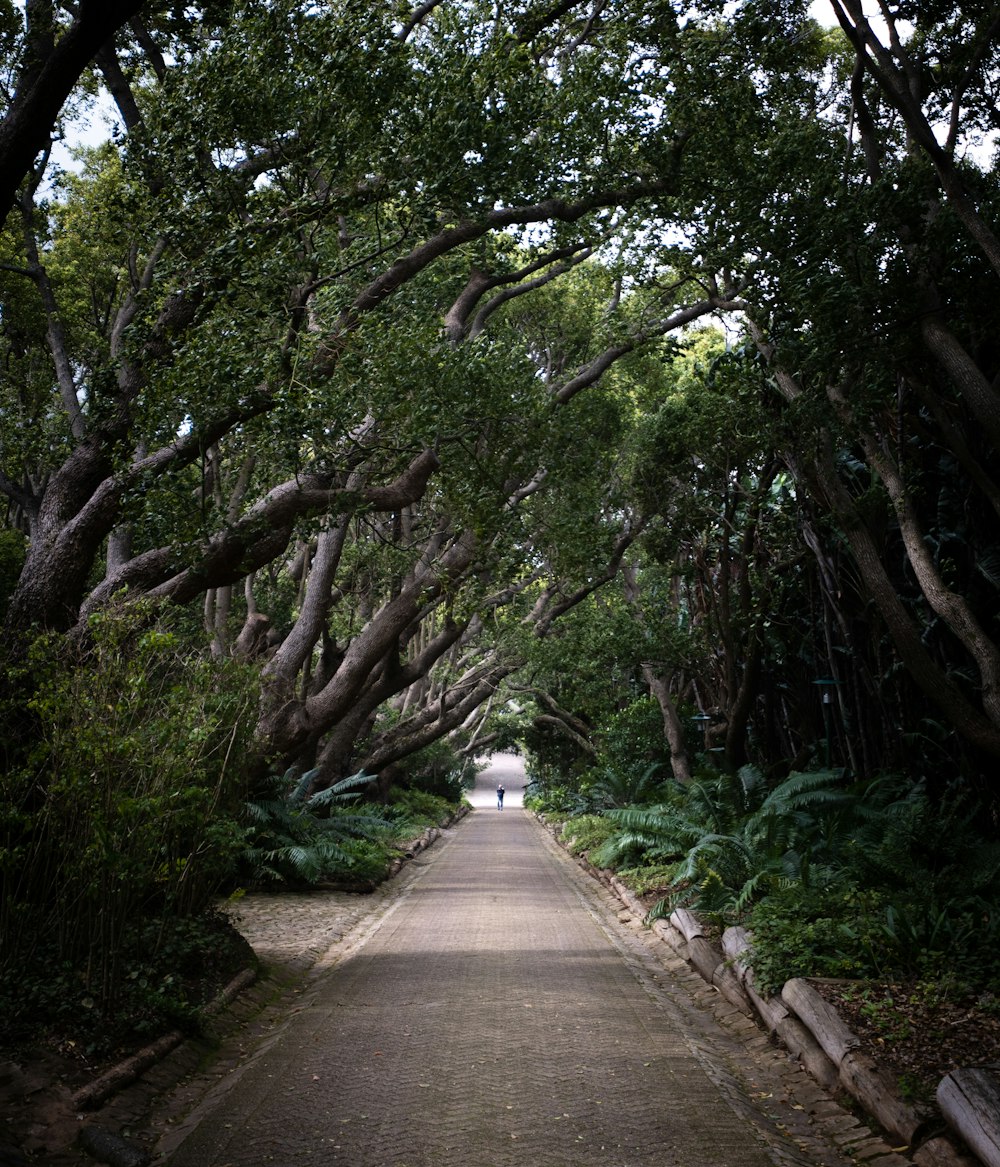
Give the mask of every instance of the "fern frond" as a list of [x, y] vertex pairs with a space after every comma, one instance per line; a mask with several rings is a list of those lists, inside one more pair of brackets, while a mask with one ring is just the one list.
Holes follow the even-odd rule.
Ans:
[[376, 781], [374, 776], [360, 772], [343, 779], [327, 788], [312, 795], [305, 803], [307, 810], [312, 811], [326, 808], [336, 803], [341, 803], [355, 800], [360, 796], [360, 789], [367, 786]]

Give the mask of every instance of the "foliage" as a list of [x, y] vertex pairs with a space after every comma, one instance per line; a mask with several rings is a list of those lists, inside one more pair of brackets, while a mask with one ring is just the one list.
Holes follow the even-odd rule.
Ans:
[[580, 855], [590, 852], [604, 843], [613, 829], [612, 824], [600, 814], [588, 814], [572, 818], [565, 822], [561, 835], [562, 840], [573, 854]]
[[858, 891], [846, 879], [832, 880], [808, 887], [790, 884], [757, 904], [748, 919], [753, 939], [751, 958], [755, 981], [763, 993], [774, 993], [789, 978], [799, 976], [820, 976], [854, 978], [883, 975], [888, 969], [878, 961], [881, 954], [877, 936], [877, 920], [884, 910], [883, 896], [875, 890]]
[[[406, 21], [397, 3], [317, 7], [281, 0], [269, 5], [150, 14], [109, 40], [74, 103], [112, 76], [124, 124], [72, 174], [52, 171], [44, 150], [0, 239], [0, 488], [7, 502], [0, 551], [3, 664], [0, 961], [50, 934], [114, 996], [116, 939], [130, 913], [196, 914], [240, 845], [240, 773], [321, 760], [334, 794], [305, 808], [303, 791], [262, 791], [248, 864], [286, 879], [369, 865], [381, 827], [351, 823], [336, 780], [358, 768], [457, 800], [469, 770], [459, 754], [472, 716], [515, 675], [532, 778], [528, 802], [562, 818], [606, 807], [615, 830], [598, 848], [606, 863], [672, 865], [676, 900], [739, 917], [762, 899], [842, 877], [885, 894], [879, 940], [895, 961], [932, 960], [992, 925], [997, 886], [989, 849], [951, 805], [951, 778], [992, 800], [983, 817], [996, 836], [1000, 555], [995, 464], [1000, 370], [996, 167], [983, 150], [998, 82], [997, 27], [982, 4], [957, 23], [949, 6], [884, 7], [881, 29], [821, 30], [801, 0], [778, 5], [605, 6], [590, 20], [574, 4], [424, 4]], [[11, 93], [47, 50], [30, 4], [0, 38]], [[923, 802], [851, 788], [833, 764], [858, 781], [895, 767]], [[957, 825], [969, 863], [933, 837], [940, 812]], [[258, 709], [253, 681], [228, 658], [257, 655], [268, 679]], [[168, 626], [154, 625], [145, 592], [188, 610]], [[203, 602], [213, 664], [194, 634]], [[698, 753], [722, 770], [687, 779]], [[649, 768], [670, 761], [683, 787]]]
[[388, 803], [397, 825], [397, 832], [407, 829], [417, 832], [429, 826], [440, 826], [455, 814], [456, 801], [437, 794], [413, 787], [406, 788], [394, 787], [389, 790]]
[[[373, 778], [360, 772], [310, 796], [306, 793], [315, 771], [296, 776], [293, 772], [272, 776], [264, 795], [247, 803], [246, 818], [248, 826], [245, 845], [238, 859], [237, 874], [252, 884], [270, 883], [296, 887], [313, 886], [325, 880], [354, 877], [356, 860], [364, 854], [364, 866], [371, 867], [371, 854], [350, 844], [352, 840], [373, 844], [386, 840], [392, 829], [388, 818], [373, 808], [354, 807], [364, 788], [372, 784]], [[381, 870], [384, 874], [389, 849], [385, 848]]]
[[[609, 774], [612, 770], [623, 778], [626, 772], [636, 776], [631, 779], [646, 790], [652, 789], [652, 781], [670, 757], [663, 738], [662, 714], [655, 700], [647, 694], [632, 700], [601, 720], [595, 736], [598, 749], [598, 768], [603, 767]], [[643, 801], [642, 797], [625, 801]]]
[[8, 529], [0, 529], [0, 620], [6, 609], [7, 599], [13, 590], [24, 564], [27, 546], [26, 540], [19, 532]]
[[551, 819], [563, 820], [588, 813], [590, 800], [572, 785], [532, 780], [526, 785], [524, 797], [524, 806]]
[[657, 893], [662, 894], [672, 884], [676, 874], [676, 864], [657, 864], [653, 863], [629, 868], [619, 868], [616, 874], [617, 878], [636, 895], [641, 897]]
[[156, 622], [152, 608], [139, 605], [90, 619], [88, 646], [79, 653], [50, 636], [37, 640], [20, 682], [30, 686], [35, 747], [21, 765], [0, 775], [3, 808], [0, 823], [0, 950], [5, 968], [32, 961], [38, 945], [54, 942], [57, 964], [72, 966], [103, 1014], [112, 1011], [123, 988], [122, 936], [140, 920], [198, 917], [228, 872], [242, 835], [234, 817], [240, 800], [256, 690], [252, 677], [235, 664], [216, 669], [188, 651], [163, 618]]
[[629, 765], [631, 759], [625, 759], [620, 766], [608, 765], [584, 779], [582, 785], [584, 793], [595, 809], [604, 810], [653, 802], [663, 789], [660, 779], [661, 763], [653, 763], [641, 771]]
[[765, 983], [776, 984], [793, 975], [837, 975], [863, 977], [909, 976], [935, 981], [956, 968], [971, 982], [985, 987], [1000, 982], [1000, 964], [996, 957], [999, 920], [996, 906], [1000, 892], [1000, 844], [983, 833], [981, 813], [963, 799], [936, 804], [922, 791], [907, 790], [899, 797], [899, 782], [882, 782], [870, 787], [865, 819], [852, 837], [846, 837], [824, 857], [828, 865], [810, 886], [800, 881], [755, 907], [751, 915], [755, 970]]
[[306, 793], [316, 773], [315, 769], [300, 776], [291, 771], [281, 776], [272, 774], [261, 796], [247, 804], [247, 840], [238, 862], [235, 878], [257, 885], [262, 884], [301, 888], [334, 881], [366, 886], [385, 879], [396, 846], [409, 841], [428, 826], [441, 825], [454, 813], [455, 802], [417, 787], [392, 787], [384, 804], [360, 801], [374, 783], [372, 777], [361, 772], [310, 796]]
[[43, 937], [22, 965], [0, 969], [0, 1043], [8, 1050], [33, 1049], [55, 1039], [88, 1061], [100, 1061], [120, 1050], [148, 1042], [170, 1028], [197, 1034], [200, 1024], [199, 1013], [239, 971], [254, 965], [255, 955], [224, 913], [209, 908], [196, 916], [145, 918], [127, 920], [118, 939], [119, 983], [113, 1007], [102, 1004], [80, 967], [60, 953], [57, 937]]
[[464, 790], [473, 785], [477, 767], [474, 761], [463, 756], [455, 744], [447, 739], [439, 740], [406, 757], [400, 765], [395, 779], [398, 784], [419, 792], [430, 794], [447, 803], [456, 803], [462, 800]]
[[848, 787], [839, 771], [792, 774], [769, 789], [759, 772], [748, 766], [736, 776], [704, 775], [689, 786], [670, 785], [666, 801], [571, 817], [561, 833], [567, 848], [601, 867], [612, 867], [638, 894], [665, 893], [650, 914], [655, 918], [682, 904], [725, 922], [743, 921], [753, 933], [752, 963], [759, 986], [771, 992], [792, 976], [879, 978], [903, 976], [941, 984], [958, 967], [968, 982], [986, 989], [1000, 983], [997, 941], [1000, 930], [1000, 844], [983, 833], [982, 810], [960, 796], [934, 803], [925, 792], [895, 778]]

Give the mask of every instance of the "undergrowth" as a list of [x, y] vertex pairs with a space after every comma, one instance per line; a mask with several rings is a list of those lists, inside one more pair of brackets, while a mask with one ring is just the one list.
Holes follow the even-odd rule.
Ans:
[[[771, 785], [751, 766], [735, 774], [703, 773], [691, 784], [660, 784], [657, 803], [614, 808], [571, 817], [562, 830], [568, 849], [617, 874], [639, 895], [663, 892], [650, 917], [668, 915], [675, 907], [688, 907], [722, 927], [735, 923], [747, 925], [752, 937], [751, 960], [759, 987], [771, 992], [793, 976], [863, 979], [903, 978], [933, 984], [959, 966], [968, 985], [989, 996], [1000, 989], [1000, 843], [983, 831], [987, 818], [967, 795], [930, 795], [922, 785], [891, 777], [852, 785], [840, 771], [797, 772]], [[551, 811], [544, 786], [535, 791], [535, 806], [542, 814]], [[555, 807], [565, 806], [565, 789], [555, 785]]]
[[117, 953], [119, 986], [112, 1007], [106, 1007], [88, 984], [83, 970], [61, 958], [54, 940], [41, 940], [24, 966], [0, 971], [0, 1048], [13, 1057], [45, 1047], [95, 1065], [152, 1040], [172, 1028], [187, 1033], [198, 1033], [200, 1012], [238, 972], [253, 965], [255, 959], [249, 946], [224, 913], [210, 909], [193, 918], [143, 918], [132, 921], [121, 937]]

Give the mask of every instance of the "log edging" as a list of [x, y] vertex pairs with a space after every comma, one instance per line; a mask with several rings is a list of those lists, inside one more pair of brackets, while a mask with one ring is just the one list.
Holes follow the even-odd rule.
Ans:
[[946, 1075], [938, 1086], [937, 1101], [946, 1119], [959, 1130], [966, 1142], [987, 1167], [1000, 1167], [1000, 1062], [981, 1066], [959, 1068]]
[[[990, 1078], [970, 1077], [973, 1071], [956, 1071], [946, 1077], [938, 1089], [938, 1104], [955, 1133], [941, 1130], [930, 1111], [904, 1101], [893, 1079], [861, 1050], [861, 1042], [835, 1010], [807, 980], [795, 978], [784, 985], [780, 995], [766, 996], [758, 993], [749, 961], [750, 935], [743, 927], [726, 928], [720, 948], [706, 936], [704, 924], [691, 911], [676, 908], [667, 919], [658, 919], [647, 925], [681, 958], [738, 1009], [755, 1019], [798, 1059], [803, 1068], [825, 1089], [844, 1092], [891, 1136], [906, 1145], [898, 1150], [920, 1167], [1000, 1167], [1000, 1065], [993, 1067]], [[647, 911], [641, 901], [610, 872], [595, 868], [585, 857], [574, 857], [583, 870], [609, 888], [621, 901], [634, 921], [646, 923]], [[541, 822], [565, 850], [561, 835], [562, 823]], [[985, 1114], [969, 1099], [992, 1098], [994, 1112]], [[965, 1144], [975, 1154], [974, 1158], [965, 1152]]]
[[[95, 1109], [135, 1080], [189, 1037], [178, 1029], [167, 1033], [81, 1087], [71, 1096], [72, 1109], [79, 1111]], [[257, 979], [258, 971], [255, 965], [239, 972], [212, 1001], [201, 1009], [199, 1015], [206, 1019], [218, 1014]]]

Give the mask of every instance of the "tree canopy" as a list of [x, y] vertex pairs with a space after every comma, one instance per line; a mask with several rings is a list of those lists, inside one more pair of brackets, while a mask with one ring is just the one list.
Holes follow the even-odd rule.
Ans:
[[[750, 760], [779, 770], [832, 759], [856, 773], [931, 769], [940, 755], [963, 781], [985, 788], [1000, 751], [998, 404], [996, 185], [992, 163], [998, 27], [992, 7], [888, 5], [877, 28], [852, 0], [832, 0], [837, 26], [820, 28], [800, 2], [640, 6], [626, 1], [305, 5], [284, 0], [233, 6], [33, 5], [4, 17], [5, 109], [0, 135], [9, 210], [0, 240], [0, 488], [4, 496], [4, 722], [8, 765], [32, 770], [33, 641], [44, 632], [86, 657], [96, 620], [111, 612], [182, 610], [192, 652], [252, 662], [260, 687], [247, 770], [308, 769], [318, 789], [361, 769], [388, 776], [444, 737], [473, 752], [496, 739], [508, 698], [537, 715], [530, 733], [590, 765], [605, 723], [643, 701], [661, 716], [660, 750], [683, 781], [706, 750], [732, 770]], [[80, 150], [77, 171], [55, 169], [48, 145], [98, 91], [113, 101], [117, 120], [107, 142]]]

